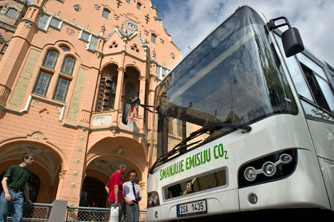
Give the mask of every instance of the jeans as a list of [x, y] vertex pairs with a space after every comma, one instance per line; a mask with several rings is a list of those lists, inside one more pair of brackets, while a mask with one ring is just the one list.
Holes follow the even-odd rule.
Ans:
[[5, 200], [5, 192], [3, 191], [0, 198], [0, 222], [5, 222], [7, 221], [7, 217], [9, 210], [11, 210], [12, 220], [12, 222], [20, 222], [22, 221], [23, 207], [23, 197], [22, 192], [17, 192], [10, 190], [9, 191], [9, 192], [11, 196], [11, 201], [9, 202]]

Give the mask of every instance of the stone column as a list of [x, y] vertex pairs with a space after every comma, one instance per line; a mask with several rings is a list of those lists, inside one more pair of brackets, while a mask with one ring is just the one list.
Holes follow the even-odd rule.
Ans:
[[124, 73], [124, 69], [125, 68], [121, 67], [116, 71], [118, 71], [118, 75], [116, 89], [115, 99], [115, 103], [114, 108], [118, 110], [121, 109], [122, 109], [121, 104], [121, 98], [123, 89]]
[[[146, 82], [146, 77], [144, 76], [140, 76], [139, 79], [140, 83], [139, 92], [139, 97], [141, 104], [145, 104], [145, 98]], [[144, 118], [144, 110], [143, 108], [139, 108], [138, 114], [140, 118], [141, 117]]]
[[[66, 178], [64, 179], [62, 191], [60, 195], [60, 199], [68, 201], [68, 204], [71, 205], [78, 206], [80, 201], [81, 190], [85, 173], [84, 171], [85, 169], [86, 159], [85, 161], [86, 155], [88, 132], [84, 129], [78, 129], [74, 143], [71, 157], [69, 161], [67, 173]], [[59, 196], [57, 192], [57, 197]]]
[[56, 197], [56, 199], [61, 199], [62, 192], [63, 188], [66, 175], [67, 170], [62, 169], [59, 174], [59, 180], [57, 192]]

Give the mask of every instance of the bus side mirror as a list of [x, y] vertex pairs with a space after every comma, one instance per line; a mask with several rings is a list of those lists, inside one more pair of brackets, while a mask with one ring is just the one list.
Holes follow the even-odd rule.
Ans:
[[[269, 30], [270, 31], [286, 25], [289, 27], [282, 35], [282, 41], [286, 57], [290, 57], [304, 50], [304, 47], [302, 39], [298, 29], [291, 26], [287, 18], [285, 17], [277, 17], [279, 18], [271, 19], [266, 25]], [[278, 25], [275, 25], [275, 21], [280, 20], [282, 19], [286, 22]]]
[[298, 53], [303, 51], [304, 49], [304, 45], [300, 34], [298, 29], [296, 28], [288, 28], [282, 35], [282, 41], [286, 57], [289, 57], [297, 54]]

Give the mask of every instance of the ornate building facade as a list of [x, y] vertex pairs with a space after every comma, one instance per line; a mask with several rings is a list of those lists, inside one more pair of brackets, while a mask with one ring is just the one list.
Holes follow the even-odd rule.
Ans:
[[94, 205], [101, 207], [106, 207], [107, 194], [104, 189], [112, 173], [116, 172], [118, 164], [125, 163], [128, 171], [123, 177], [123, 181], [129, 180], [129, 173], [136, 170], [144, 198], [140, 206], [141, 210], [146, 208], [147, 153], [154, 148], [151, 133], [153, 115], [140, 107], [134, 119], [125, 126], [121, 121], [124, 102], [123, 94], [130, 98], [139, 97], [142, 104], [153, 105], [154, 88], [168, 72], [181, 58], [181, 52], [172, 41], [150, 0], [101, 0], [89, 1], [67, 0], [35, 0], [29, 5], [24, 1], [0, 0], [0, 180], [10, 165], [19, 164], [20, 154], [26, 151], [34, 153], [34, 162], [30, 168], [33, 174], [33, 181], [29, 186], [31, 199], [36, 202], [51, 203], [56, 199], [67, 200], [69, 205], [82, 206]]

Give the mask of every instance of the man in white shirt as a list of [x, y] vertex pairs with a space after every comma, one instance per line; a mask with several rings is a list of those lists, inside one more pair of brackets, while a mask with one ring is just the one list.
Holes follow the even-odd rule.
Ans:
[[123, 206], [125, 217], [125, 222], [138, 222], [139, 220], [139, 207], [138, 202], [141, 200], [142, 196], [141, 190], [139, 185], [134, 182], [137, 180], [137, 174], [136, 172], [132, 172], [131, 174], [130, 172], [130, 181], [124, 183], [123, 186], [123, 193], [125, 204], [124, 202]]

